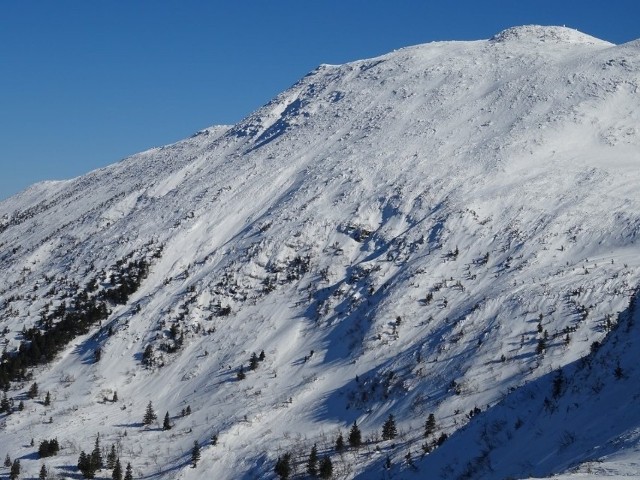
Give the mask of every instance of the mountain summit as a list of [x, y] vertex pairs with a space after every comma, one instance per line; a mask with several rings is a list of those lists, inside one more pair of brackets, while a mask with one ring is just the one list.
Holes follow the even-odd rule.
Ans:
[[616, 46], [564, 27], [526, 26], [505, 30], [489, 40], [424, 44], [340, 66], [322, 65], [237, 125], [209, 128], [175, 144], [147, 151], [76, 179], [38, 184], [0, 204], [0, 328], [3, 344], [0, 384], [7, 391], [2, 400], [0, 454], [20, 461], [22, 472], [36, 477], [42, 465], [62, 478], [78, 478], [78, 464], [85, 474], [111, 479], [111, 471], [98, 469], [96, 452], [112, 453], [139, 478], [177, 479], [306, 477], [307, 472], [327, 478], [387, 478], [497, 479], [560, 476], [566, 479], [635, 474], [640, 425], [637, 354], [640, 211], [640, 51], [635, 43]]

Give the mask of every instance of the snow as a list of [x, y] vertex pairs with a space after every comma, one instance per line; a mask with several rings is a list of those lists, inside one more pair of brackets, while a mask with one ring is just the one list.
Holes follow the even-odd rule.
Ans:
[[[10, 330], [2, 339], [10, 352], [21, 342], [21, 328], [35, 326], [45, 305], [62, 303], [63, 279], [84, 285], [100, 270], [103, 290], [117, 261], [132, 253], [151, 262], [149, 275], [124, 306], [111, 305], [110, 317], [83, 337], [76, 338], [51, 364], [34, 369], [40, 392], [51, 391], [51, 407], [24, 397], [32, 381], [14, 383], [7, 396], [25, 402], [25, 411], [0, 416], [0, 454], [20, 458], [26, 475], [36, 476], [43, 462], [62, 477], [74, 478], [79, 450], [91, 450], [98, 432], [103, 446], [118, 444], [122, 463], [132, 462], [136, 475], [161, 479], [272, 478], [274, 458], [286, 451], [294, 451], [299, 474], [312, 444], [332, 457], [337, 478], [456, 478], [632, 478], [638, 468], [639, 426], [635, 335], [602, 328], [606, 315], [626, 321], [640, 276], [636, 242], [640, 233], [639, 79], [640, 55], [636, 42], [615, 46], [565, 27], [522, 26], [503, 31], [489, 40], [424, 44], [340, 66], [322, 65], [238, 125], [208, 128], [179, 143], [150, 150], [73, 180], [38, 184], [0, 204], [0, 329]], [[397, 418], [400, 437], [339, 456], [331, 451], [336, 436], [357, 421], [366, 439], [376, 439], [389, 412]], [[450, 439], [427, 456], [421, 454], [423, 423], [431, 411]], [[557, 368], [564, 367], [568, 386], [552, 412], [543, 406]], [[168, 410], [175, 426], [169, 431], [140, 425], [150, 399], [161, 419]], [[63, 448], [56, 457], [38, 460], [37, 443], [57, 436]], [[161, 350], [174, 323], [184, 331], [184, 345], [172, 354]], [[190, 449], [196, 439], [204, 446], [198, 468], [190, 468]], [[545, 354], [537, 354], [539, 321], [550, 337]], [[140, 356], [148, 344], [154, 348], [155, 366], [143, 367]], [[264, 350], [266, 358], [255, 371], [247, 371], [250, 356]], [[616, 361], [622, 363], [625, 378], [613, 378]], [[238, 382], [235, 372], [243, 364], [248, 378]], [[388, 455], [394, 465], [388, 473], [381, 468]], [[593, 341], [604, 346], [589, 358]], [[97, 346], [103, 351], [99, 363], [92, 360]], [[190, 405], [192, 415], [179, 416]]]

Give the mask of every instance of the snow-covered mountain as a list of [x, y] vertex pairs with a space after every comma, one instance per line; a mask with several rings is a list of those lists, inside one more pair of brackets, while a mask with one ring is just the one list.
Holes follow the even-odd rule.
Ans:
[[[98, 435], [103, 449], [115, 445], [122, 464], [131, 463], [135, 478], [179, 479], [276, 478], [274, 463], [290, 452], [294, 478], [306, 478], [307, 459], [313, 445], [332, 460], [333, 478], [517, 479], [561, 474], [564, 479], [635, 476], [640, 469], [640, 384], [637, 298], [640, 268], [640, 40], [617, 46], [564, 27], [525, 26], [509, 29], [486, 41], [430, 43], [339, 66], [322, 65], [236, 126], [209, 128], [173, 145], [152, 149], [70, 181], [40, 183], [0, 204], [0, 329], [4, 352], [0, 375], [11, 412], [0, 414], [0, 455], [20, 460], [24, 478], [37, 477], [42, 464], [61, 478], [80, 478], [76, 465], [81, 451], [90, 452]], [[338, 434], [346, 440], [355, 421], [365, 445], [336, 452]], [[37, 451], [42, 441], [57, 438], [59, 454], [41, 459]], [[382, 424], [393, 414], [399, 435], [382, 441]], [[142, 422], [149, 401], [159, 418], [148, 426]], [[194, 441], [202, 447], [198, 466], [190, 467]], [[425, 438], [425, 421], [433, 413], [436, 426]], [[102, 469], [96, 478], [111, 478], [111, 470]], [[167, 411], [171, 430], [161, 428]]]

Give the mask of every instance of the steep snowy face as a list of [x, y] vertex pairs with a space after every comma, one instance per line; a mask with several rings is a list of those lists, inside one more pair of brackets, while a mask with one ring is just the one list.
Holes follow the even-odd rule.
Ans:
[[[637, 238], [640, 234], [640, 99], [640, 51], [634, 42], [617, 47], [564, 27], [525, 26], [506, 30], [487, 41], [431, 43], [340, 66], [322, 65], [237, 125], [207, 129], [181, 142], [142, 153], [73, 180], [39, 184], [0, 204], [0, 329], [7, 352], [0, 376], [16, 406], [3, 420], [0, 442], [14, 458], [24, 456], [23, 468], [37, 475], [40, 463], [31, 460], [30, 439], [58, 438], [64, 448], [48, 463], [63, 472], [75, 465], [80, 450], [91, 448], [98, 432], [103, 444], [117, 443], [123, 462], [132, 462], [136, 474], [170, 478], [263, 478], [272, 475], [274, 458], [290, 450], [300, 473], [304, 456], [315, 442], [334, 460], [335, 471], [344, 478], [370, 478], [382, 466], [376, 454], [334, 455], [333, 440], [357, 421], [366, 439], [388, 453], [399, 479], [414, 475], [405, 453], [424, 453], [444, 434], [454, 434], [510, 391], [543, 384], [550, 371], [586, 356], [614, 327], [638, 284]], [[159, 413], [170, 412], [170, 432], [139, 424], [150, 399]], [[452, 478], [450, 448], [424, 458], [422, 467]], [[380, 427], [391, 412], [404, 436], [396, 447], [378, 440]], [[521, 474], [551, 475], [569, 467], [563, 455]], [[54, 398], [46, 407], [24, 395], [34, 381]], [[62, 331], [54, 352], [41, 353], [40, 336]], [[185, 468], [194, 440], [204, 446], [198, 469]], [[422, 438], [427, 414], [437, 417], [435, 438]], [[526, 465], [531, 456], [550, 452], [523, 448], [518, 461]], [[593, 458], [568, 449], [574, 463]], [[44, 426], [37, 415], [54, 419]]]

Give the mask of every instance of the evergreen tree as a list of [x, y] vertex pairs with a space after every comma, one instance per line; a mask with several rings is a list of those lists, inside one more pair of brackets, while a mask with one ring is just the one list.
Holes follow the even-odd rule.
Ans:
[[433, 413], [430, 413], [425, 423], [425, 428], [424, 437], [426, 438], [430, 436], [434, 433], [436, 428], [436, 424], [435, 417]]
[[259, 361], [261, 362], [265, 360], [265, 354], [264, 350], [261, 350], [260, 354], [258, 358]]
[[4, 462], [4, 466], [8, 468], [12, 465], [12, 462], [10, 457], [8, 453], [7, 452]]
[[312, 476], [316, 476], [318, 472], [318, 456], [317, 447], [315, 443], [312, 448], [308, 459], [307, 466], [307, 473]]
[[122, 475], [122, 467], [119, 458], [117, 458], [112, 472], [112, 480], [123, 480]]
[[41, 467], [39, 475], [39, 480], [46, 480], [47, 478], [47, 473], [48, 473], [45, 465], [43, 464]]
[[291, 458], [291, 453], [286, 453], [277, 459], [274, 469], [274, 472], [279, 476], [281, 480], [287, 480], [291, 474], [291, 464], [290, 466]]
[[7, 413], [11, 413], [11, 404], [6, 394], [6, 392], [3, 392], [3, 395], [1, 400], [0, 401], [0, 413], [6, 412]]
[[356, 448], [360, 447], [362, 443], [361, 432], [357, 425], [355, 421], [354, 422], [351, 428], [348, 439], [349, 444], [351, 447]]
[[37, 383], [34, 382], [31, 386], [27, 394], [30, 399], [34, 399], [38, 394], [38, 387]]
[[145, 348], [145, 349], [142, 355], [142, 363], [147, 366], [149, 366], [153, 364], [153, 349], [150, 343]]
[[50, 392], [48, 391], [47, 391], [44, 402], [44, 406], [50, 406], [51, 402]]
[[133, 476], [131, 464], [129, 463], [128, 462], [126, 469], [124, 480], [133, 480]]
[[116, 462], [118, 458], [116, 450], [115, 444], [112, 444], [109, 452], [107, 456], [106, 468], [111, 470], [115, 468]]
[[344, 449], [345, 448], [344, 439], [342, 433], [340, 432], [336, 440], [335, 448], [336, 452], [341, 453]]
[[117, 402], [118, 400], [118, 398], [117, 391], [114, 391], [113, 395], [112, 402]]
[[163, 430], [170, 430], [171, 428], [169, 413], [167, 410], [163, 423]]
[[11, 466], [10, 473], [10, 477], [9, 475], [10, 480], [17, 480], [19, 477], [21, 469], [20, 461], [17, 459], [15, 460], [14, 460]]
[[143, 424], [146, 425], [150, 425], [157, 420], [157, 416], [153, 408], [152, 402], [150, 401], [149, 400], [143, 419]]
[[254, 351], [251, 355], [249, 365], [249, 369], [252, 370], [256, 370], [259, 362], [258, 357]]
[[555, 400], [560, 397], [564, 388], [565, 380], [562, 369], [558, 369], [555, 376], [554, 376], [552, 388], [552, 395]]
[[195, 440], [194, 443], [191, 453], [191, 459], [192, 467], [195, 468], [197, 467], [197, 464], [201, 457], [200, 448], [199, 444], [197, 440]]
[[101, 470], [104, 466], [101, 449], [100, 445], [99, 434], [98, 434], [95, 441], [94, 448], [91, 454], [90, 458], [92, 467], [94, 471]]
[[382, 440], [389, 440], [395, 438], [397, 434], [397, 430], [394, 418], [392, 414], [389, 414], [388, 418], [385, 422], [383, 426], [382, 435]]
[[42, 458], [52, 456], [57, 454], [59, 450], [59, 445], [57, 439], [51, 440], [44, 440], [40, 443], [38, 451], [40, 457]]
[[542, 355], [545, 351], [547, 347], [547, 343], [545, 339], [544, 338], [540, 338], [536, 347], [536, 352], [538, 355]]
[[416, 469], [415, 465], [412, 458], [411, 451], [408, 451], [406, 455], [405, 456], [405, 460], [408, 466], [409, 466], [413, 469]]
[[82, 450], [78, 459], [77, 466], [80, 471], [85, 478], [94, 478], [94, 472], [92, 471], [90, 457]]
[[237, 373], [237, 380], [242, 380], [246, 378], [246, 374], [244, 372], [243, 366], [240, 366], [240, 367]]
[[614, 375], [617, 380], [619, 380], [623, 378], [624, 376], [624, 372], [620, 364], [618, 363], [614, 371]]
[[320, 463], [319, 470], [319, 477], [324, 480], [331, 479], [333, 472], [333, 468], [332, 463], [330, 457], [325, 455], [322, 459]]

